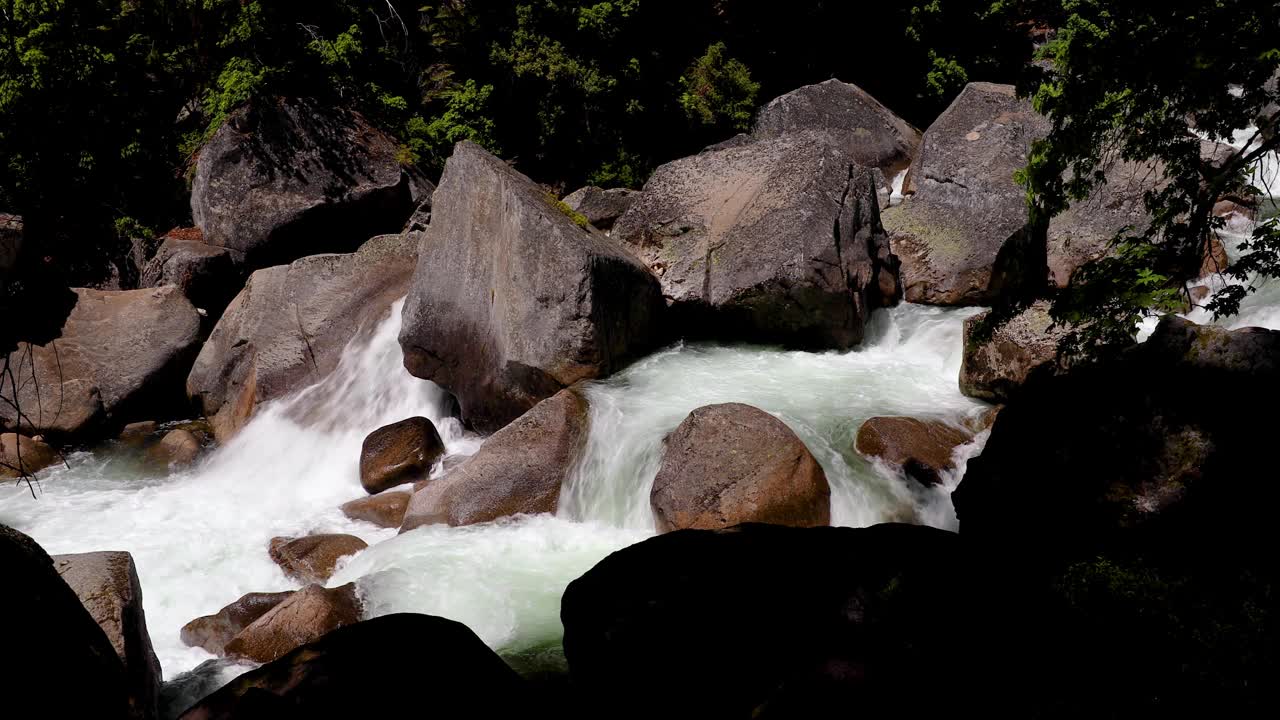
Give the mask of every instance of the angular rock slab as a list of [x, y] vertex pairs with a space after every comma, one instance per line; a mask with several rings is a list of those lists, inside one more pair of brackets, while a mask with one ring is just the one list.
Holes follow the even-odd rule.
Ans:
[[579, 381], [607, 376], [655, 345], [662, 306], [657, 280], [619, 243], [592, 229], [579, 227], [545, 191], [478, 146], [465, 141], [456, 147], [434, 196], [432, 221], [424, 236], [418, 267], [405, 305], [400, 340], [409, 372], [449, 389], [460, 403], [463, 420], [481, 432], [495, 432], [546, 398]]
[[243, 658], [262, 663], [271, 662], [307, 643], [314, 642], [334, 630], [359, 622], [362, 612], [362, 604], [356, 593], [354, 582], [329, 590], [317, 584], [308, 585], [273, 607], [243, 630], [224, 647], [228, 656]]
[[224, 655], [226, 645], [248, 626], [293, 595], [295, 591], [272, 593], [249, 593], [223, 608], [218, 613], [197, 618], [183, 626], [180, 632], [180, 636], [185, 645], [192, 647], [200, 647], [213, 654], [220, 656]]
[[668, 163], [655, 171], [635, 205], [614, 225], [613, 236], [630, 243], [659, 278], [675, 317], [676, 331], [688, 336], [781, 344], [806, 349], [847, 349], [861, 342], [864, 323], [871, 310], [896, 299], [896, 283], [886, 238], [881, 227], [872, 173], [820, 133], [802, 132], [765, 140], [744, 142]]

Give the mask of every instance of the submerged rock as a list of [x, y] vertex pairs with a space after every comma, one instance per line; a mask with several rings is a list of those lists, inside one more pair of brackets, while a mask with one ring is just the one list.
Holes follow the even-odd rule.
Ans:
[[1023, 385], [1037, 368], [1056, 365], [1058, 346], [1069, 331], [1065, 326], [1054, 327], [1049, 313], [1050, 305], [1048, 301], [1037, 301], [996, 330], [989, 338], [980, 342], [975, 332], [978, 325], [986, 317], [985, 313], [967, 319], [964, 326], [964, 352], [959, 382], [961, 391], [968, 396], [992, 402], [1006, 402]]
[[926, 485], [939, 485], [942, 481], [942, 473], [956, 468], [952, 455], [956, 448], [972, 441], [973, 433], [935, 420], [924, 420], [908, 417], [872, 417], [860, 427], [855, 440], [856, 451], [864, 455], [879, 458], [887, 463], [901, 468], [909, 476]]
[[552, 513], [556, 510], [562, 483], [577, 459], [586, 438], [588, 415], [588, 402], [577, 389], [569, 388], [536, 405], [533, 409], [487, 439], [474, 455], [439, 479], [431, 481], [413, 495], [400, 530], [406, 532], [422, 525], [444, 523], [455, 526], [476, 524], [518, 514]]
[[640, 195], [639, 191], [622, 188], [603, 189], [593, 186], [580, 189], [563, 198], [564, 204], [574, 211], [584, 216], [592, 226], [602, 230], [609, 230], [622, 215], [633, 205]]
[[58, 338], [40, 347], [20, 344], [13, 357], [26, 360], [13, 371], [18, 383], [17, 402], [23, 414], [20, 422], [13, 406], [15, 393], [12, 382], [0, 383], [0, 420], [5, 428], [80, 440], [95, 439], [110, 429], [140, 418], [177, 414], [184, 406], [180, 384], [199, 348], [200, 318], [195, 308], [176, 288], [165, 288], [124, 291], [75, 290], [77, 301]]
[[344, 515], [353, 520], [368, 522], [384, 528], [400, 528], [403, 522], [412, 492], [384, 492], [375, 496], [362, 498], [345, 503], [340, 508]]
[[341, 558], [360, 552], [368, 547], [364, 541], [351, 535], [333, 534], [320, 534], [296, 538], [275, 537], [271, 540], [269, 550], [270, 558], [281, 567], [287, 576], [303, 582], [325, 582], [332, 576]]
[[1049, 122], [1016, 96], [1014, 86], [971, 82], [924, 134], [922, 149], [911, 168], [909, 184], [915, 195], [901, 205], [883, 211], [883, 221], [901, 265], [901, 280], [907, 302], [943, 305], [984, 305], [1015, 287], [1042, 290], [1046, 273], [1045, 247], [1036, 247], [1028, 236], [1025, 190], [1014, 181], [1014, 173], [1025, 165], [1031, 143], [1049, 132]]
[[191, 647], [199, 647], [215, 655], [221, 656], [225, 654], [225, 646], [248, 626], [293, 595], [294, 591], [271, 593], [249, 593], [223, 608], [218, 613], [197, 618], [184, 625], [180, 632], [181, 641]]
[[41, 441], [14, 433], [0, 434], [0, 478], [14, 478], [26, 475], [31, 475], [41, 470], [56, 464], [60, 461], [60, 455], [55, 449]]
[[200, 151], [191, 196], [192, 216], [206, 243], [232, 250], [252, 269], [290, 262], [304, 256], [330, 252], [350, 252], [373, 235], [399, 232], [430, 186], [416, 169], [400, 165], [398, 141], [372, 126], [358, 113], [305, 100], [263, 97], [233, 112]]
[[95, 552], [91, 553], [53, 556], [54, 566], [64, 582], [73, 590], [89, 613], [102, 629], [111, 645], [123, 664], [128, 689], [131, 718], [156, 718], [162, 672], [147, 629], [141, 586], [132, 557], [128, 552]]
[[336, 588], [327, 589], [315, 583], [295, 592], [255, 620], [225, 645], [226, 655], [268, 664], [307, 643], [316, 641], [332, 631], [360, 622], [362, 607], [353, 582]]
[[780, 420], [759, 409], [743, 404], [720, 404], [696, 409], [664, 440], [665, 454], [649, 497], [660, 532], [690, 528], [719, 529], [747, 522], [760, 522], [805, 527], [830, 524], [830, 491], [824, 471], [802, 441]]
[[373, 330], [408, 287], [417, 250], [416, 236], [389, 235], [371, 239], [354, 254], [309, 256], [288, 265], [269, 268], [253, 273], [244, 289], [229, 306], [202, 349], [187, 379], [187, 392], [201, 406], [219, 440], [225, 442], [246, 423], [261, 403], [284, 396], [322, 379], [336, 367], [348, 342]]
[[106, 720], [139, 720], [147, 717], [139, 706], [121, 660], [108, 637], [71, 588], [59, 576], [52, 559], [29, 537], [0, 523], [0, 567], [3, 573], [4, 592], [0, 592], [0, 616], [5, 617], [5, 652], [0, 653], [0, 716], [17, 718], [29, 714], [33, 704], [38, 704], [39, 715], [52, 718], [102, 718]]
[[399, 485], [411, 483], [428, 478], [433, 465], [445, 454], [444, 444], [432, 422], [424, 417], [414, 417], [378, 429], [366, 437], [363, 443], [360, 462], [360, 472], [361, 484], [368, 493], [375, 494]]
[[781, 344], [808, 349], [847, 349], [861, 342], [864, 323], [871, 310], [896, 299], [894, 265], [880, 222], [872, 174], [822, 133], [805, 132], [708, 151], [661, 166], [650, 178], [641, 197], [614, 227], [613, 235], [631, 244], [658, 277], [673, 312], [676, 330], [684, 335]]
[[459, 401], [463, 420], [481, 432], [495, 432], [546, 398], [581, 380], [605, 377], [653, 347], [658, 340], [658, 318], [663, 309], [657, 282], [621, 245], [601, 233], [577, 225], [543, 189], [479, 147], [466, 141], [456, 147], [433, 199], [433, 213], [405, 307], [400, 341], [409, 372], [447, 388]]
[[[297, 718], [404, 718], [422, 716], [445, 718], [479, 717], [500, 718], [542, 715], [530, 703], [524, 681], [463, 624], [425, 615], [395, 614], [372, 619], [339, 629], [235, 680], [183, 714], [181, 720], [233, 720], [246, 717]], [[414, 656], [413, 662], [374, 662], [391, 648], [428, 648]]]

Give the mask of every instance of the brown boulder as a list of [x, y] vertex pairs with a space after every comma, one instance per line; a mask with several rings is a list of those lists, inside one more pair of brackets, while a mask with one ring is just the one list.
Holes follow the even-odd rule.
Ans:
[[192, 464], [198, 457], [202, 449], [201, 441], [191, 432], [183, 429], [176, 429], [167, 433], [158, 444], [149, 449], [148, 454], [153, 461], [169, 466], [179, 467]]
[[227, 309], [200, 352], [187, 379], [187, 392], [202, 408], [218, 439], [225, 442], [246, 423], [261, 403], [284, 396], [320, 380], [336, 367], [346, 345], [361, 332], [371, 332], [407, 289], [417, 250], [417, 237], [393, 235], [372, 238], [353, 254], [310, 256], [288, 265], [258, 270]]
[[218, 613], [194, 619], [183, 627], [180, 632], [181, 640], [190, 647], [199, 647], [219, 656], [224, 655], [226, 645], [243, 630], [272, 609], [293, 595], [295, 591], [272, 593], [249, 593], [223, 608]]
[[1048, 132], [1049, 122], [1034, 111], [1029, 102], [1019, 99], [1013, 86], [971, 82], [925, 133], [921, 150], [910, 171], [914, 195], [901, 205], [884, 210], [882, 218], [895, 254], [901, 261], [901, 281], [907, 301], [943, 305], [987, 305], [1012, 285], [1024, 282], [1040, 285], [1045, 274], [1044, 247], [1037, 249], [1028, 237], [1025, 192], [1013, 179], [1014, 173], [1025, 165], [1031, 143]]
[[79, 598], [85, 608], [102, 629], [125, 667], [133, 718], [156, 718], [162, 672], [147, 630], [141, 587], [131, 555], [126, 552], [95, 552], [91, 553], [53, 556], [53, 560], [58, 573]]
[[414, 375], [437, 383], [457, 397], [464, 422], [482, 432], [495, 432], [546, 398], [581, 380], [606, 377], [656, 345], [663, 304], [658, 283], [624, 246], [590, 227], [580, 227], [545, 190], [478, 146], [465, 141], [456, 147], [433, 198], [432, 220], [424, 236], [417, 270], [404, 307], [400, 339], [406, 368]]
[[1017, 388], [1024, 384], [1034, 369], [1056, 361], [1058, 345], [1069, 331], [1063, 327], [1053, 327], [1048, 301], [1038, 301], [1002, 326], [984, 342], [978, 342], [973, 329], [987, 314], [982, 314], [969, 318], [964, 324], [964, 351], [960, 377], [960, 389], [966, 395], [991, 402], [1006, 402]]
[[60, 461], [60, 455], [55, 449], [41, 441], [14, 433], [0, 434], [0, 478], [13, 478], [29, 475], [56, 464]]
[[941, 473], [955, 468], [952, 456], [954, 449], [973, 440], [972, 433], [935, 420], [923, 420], [907, 417], [875, 417], [866, 421], [860, 428], [856, 437], [855, 448], [861, 455], [877, 457], [890, 464], [902, 468], [905, 473], [925, 485], [936, 485], [942, 482]]
[[527, 413], [490, 437], [472, 457], [440, 479], [431, 481], [413, 495], [401, 528], [401, 533], [426, 524], [446, 523], [453, 526], [470, 525], [518, 514], [550, 513], [556, 511], [561, 484], [577, 458], [586, 436], [588, 416], [588, 401], [575, 389], [569, 388], [540, 403]]
[[776, 417], [751, 406], [733, 403], [696, 408], [664, 441], [665, 453], [650, 496], [659, 531], [665, 532], [683, 529], [719, 529], [751, 521], [802, 527], [829, 525], [830, 519], [829, 487], [823, 469], [797, 435]]
[[362, 446], [360, 465], [361, 484], [368, 493], [375, 494], [396, 486], [415, 482], [427, 478], [434, 464], [445, 452], [444, 443], [431, 421], [424, 417], [413, 417], [378, 429], [366, 437]]
[[402, 525], [411, 497], [411, 492], [385, 492], [376, 496], [362, 498], [345, 503], [340, 508], [344, 515], [353, 520], [368, 522], [384, 528], [397, 528]]
[[242, 631], [224, 647], [228, 656], [243, 658], [262, 663], [271, 662], [300, 646], [314, 641], [339, 628], [359, 622], [363, 610], [353, 582], [337, 588], [327, 589], [314, 583], [296, 592], [265, 613]]
[[122, 424], [140, 417], [155, 417], [184, 409], [180, 383], [199, 347], [200, 318], [195, 308], [176, 288], [165, 288], [124, 291], [75, 290], [77, 301], [58, 338], [42, 347], [20, 344], [14, 358], [30, 355], [30, 362], [14, 369], [20, 390], [17, 394], [23, 417], [20, 424], [13, 407], [13, 383], [0, 383], [0, 426], [40, 435], [82, 436], [102, 432], [109, 423]]
[[284, 571], [287, 576], [303, 582], [325, 582], [332, 576], [340, 559], [364, 550], [368, 547], [364, 541], [351, 535], [331, 534], [322, 534], [295, 538], [275, 537], [270, 542], [269, 555]]

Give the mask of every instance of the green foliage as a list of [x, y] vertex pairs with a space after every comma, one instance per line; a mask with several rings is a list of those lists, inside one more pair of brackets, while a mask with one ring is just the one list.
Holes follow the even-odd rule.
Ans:
[[555, 193], [547, 192], [546, 195], [547, 202], [567, 217], [576, 225], [580, 228], [585, 230], [590, 226], [590, 222], [587, 217], [574, 210], [562, 201], [556, 197]]
[[[1028, 86], [1036, 108], [1052, 120], [1052, 133], [1034, 146], [1020, 180], [1027, 186], [1033, 226], [1043, 233], [1052, 217], [1104, 187], [1106, 169], [1116, 161], [1145, 163], [1162, 169], [1162, 183], [1148, 191], [1143, 201], [1153, 220], [1149, 228], [1125, 230], [1114, 239], [1112, 256], [1085, 268], [1054, 302], [1053, 315], [1058, 321], [1079, 325], [1062, 347], [1068, 355], [1096, 355], [1132, 342], [1138, 321], [1147, 314], [1169, 312], [1188, 300], [1182, 283], [1196, 276], [1212, 236], [1224, 223], [1211, 215], [1214, 202], [1227, 193], [1247, 193], [1246, 178], [1257, 162], [1280, 146], [1280, 114], [1273, 108], [1280, 97], [1272, 78], [1280, 67], [1276, 44], [1280, 5], [1237, 0], [1136, 0], [1119, 4], [1102, 0], [1066, 0], [1058, 36], [1041, 50], [1041, 73]], [[1245, 255], [1226, 273], [1230, 286], [1208, 306], [1217, 315], [1232, 315], [1260, 278], [1280, 272], [1280, 234], [1274, 224], [1261, 224], [1243, 248]], [[1260, 128], [1245, 148], [1212, 158], [1201, 156], [1201, 137], [1227, 143], [1237, 130], [1251, 126]], [[1192, 117], [1198, 136], [1187, 126]]]
[[760, 84], [752, 81], [749, 69], [737, 59], [728, 57], [724, 43], [718, 42], [711, 45], [703, 56], [697, 59], [680, 81], [683, 90], [679, 102], [688, 118], [705, 126], [725, 125], [739, 131], [748, 130], [755, 111]]

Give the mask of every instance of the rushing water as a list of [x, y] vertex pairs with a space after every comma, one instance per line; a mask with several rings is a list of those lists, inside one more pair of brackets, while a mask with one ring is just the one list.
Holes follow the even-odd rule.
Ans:
[[[327, 532], [355, 533], [372, 545], [338, 570], [330, 585], [357, 581], [369, 615], [415, 610], [466, 622], [484, 640], [517, 662], [554, 663], [560, 636], [559, 599], [566, 585], [609, 553], [653, 534], [653, 521], [646, 497], [661, 458], [661, 439], [698, 406], [728, 401], [749, 403], [774, 414], [795, 430], [819, 459], [832, 485], [833, 522], [858, 526], [894, 519], [951, 527], [955, 522], [948, 495], [963, 470], [955, 472], [941, 489], [927, 490], [857, 455], [851, 445], [858, 426], [872, 415], [904, 414], [958, 423], [984, 408], [957, 391], [962, 322], [973, 310], [941, 310], [908, 305], [875, 313], [864, 348], [848, 353], [806, 353], [754, 347], [679, 346], [657, 353], [607, 381], [590, 385], [591, 428], [584, 456], [566, 483], [557, 515], [522, 517], [470, 528], [425, 527], [403, 535], [343, 518], [337, 506], [363, 494], [358, 479], [359, 448], [368, 431], [413, 415], [426, 415], [438, 425], [451, 453], [470, 454], [480, 443], [446, 413], [453, 403], [439, 388], [405, 373], [397, 340], [400, 305], [372, 334], [348, 348], [337, 370], [322, 382], [291, 397], [265, 406], [235, 438], [188, 471], [157, 474], [111, 448], [71, 456], [70, 467], [41, 473], [37, 500], [22, 487], [0, 489], [0, 521], [29, 533], [51, 553], [122, 550], [133, 553], [142, 584], [149, 629], [167, 679], [210, 659], [206, 652], [181, 645], [178, 630], [192, 618], [215, 611], [245, 593], [295, 588], [265, 552], [271, 536]], [[961, 450], [963, 461], [979, 444]]]

